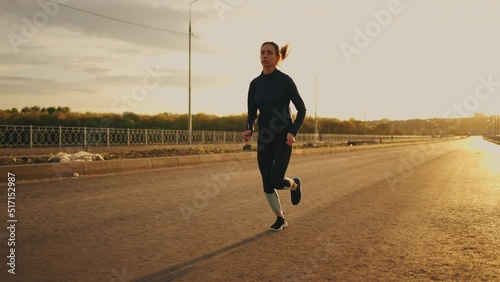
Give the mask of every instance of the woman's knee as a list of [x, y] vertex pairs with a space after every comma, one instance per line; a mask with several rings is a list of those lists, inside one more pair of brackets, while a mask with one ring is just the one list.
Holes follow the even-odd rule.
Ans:
[[275, 190], [273, 186], [267, 185], [265, 186], [264, 187], [264, 192], [268, 194], [271, 194], [275, 192]]
[[279, 177], [271, 180], [270, 183], [273, 189], [277, 189], [279, 190], [284, 188], [287, 184], [283, 177]]

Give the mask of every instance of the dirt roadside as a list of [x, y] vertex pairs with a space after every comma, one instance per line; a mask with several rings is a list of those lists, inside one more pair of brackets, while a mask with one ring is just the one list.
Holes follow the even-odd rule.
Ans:
[[[59, 152], [69, 153], [69, 154], [83, 151], [96, 154], [100, 154], [104, 160], [133, 159], [140, 158], [152, 158], [177, 156], [198, 155], [236, 153], [248, 151], [256, 151], [256, 144], [249, 145], [241, 144], [220, 144], [210, 145], [204, 144], [202, 145], [185, 145], [153, 146], [127, 146], [105, 147], [67, 147], [63, 148], [57, 147], [35, 148], [15, 148], [3, 149], [0, 155], [0, 165], [14, 165], [37, 164], [50, 162], [50, 159]], [[317, 144], [309, 143], [294, 144], [294, 149], [301, 149], [340, 146], [345, 146], [342, 144], [335, 144], [319, 143]]]

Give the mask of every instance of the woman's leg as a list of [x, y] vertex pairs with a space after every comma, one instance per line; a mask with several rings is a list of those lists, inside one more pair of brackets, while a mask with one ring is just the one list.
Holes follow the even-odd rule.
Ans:
[[273, 188], [281, 190], [282, 189], [293, 188], [295, 181], [285, 176], [291, 158], [292, 152], [292, 146], [286, 145], [286, 133], [284, 134], [280, 134], [276, 136], [278, 139], [276, 143], [275, 151], [274, 156], [274, 162], [271, 169], [270, 174], [270, 183]]
[[272, 173], [275, 160], [275, 153], [276, 151], [273, 142], [268, 142], [264, 143], [259, 140], [258, 144], [257, 153], [257, 157], [259, 169], [262, 177], [263, 186], [266, 199], [276, 216], [284, 218], [284, 216], [279, 199], [279, 196], [276, 191], [271, 182], [271, 173]]
[[289, 189], [291, 192], [291, 201], [293, 205], [297, 205], [301, 200], [301, 194], [302, 196], [300, 178], [296, 178], [292, 179], [285, 176], [289, 163], [292, 153], [292, 147], [285, 143], [286, 139], [286, 134], [276, 141], [275, 153], [275, 157], [273, 165], [271, 171], [270, 181], [273, 188], [278, 189]]

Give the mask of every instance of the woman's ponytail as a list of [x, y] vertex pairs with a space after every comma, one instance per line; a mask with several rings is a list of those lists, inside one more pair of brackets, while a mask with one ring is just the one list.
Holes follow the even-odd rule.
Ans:
[[280, 49], [280, 61], [281, 61], [287, 58], [288, 55], [290, 50], [289, 45], [290, 44], [287, 44], [283, 46]]

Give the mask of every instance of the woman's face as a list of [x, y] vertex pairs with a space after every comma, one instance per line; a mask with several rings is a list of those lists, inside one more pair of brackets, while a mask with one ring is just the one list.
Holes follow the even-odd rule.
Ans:
[[276, 66], [277, 63], [279, 58], [278, 57], [274, 48], [272, 44], [266, 44], [261, 47], [261, 53], [260, 57], [262, 66], [266, 68]]

